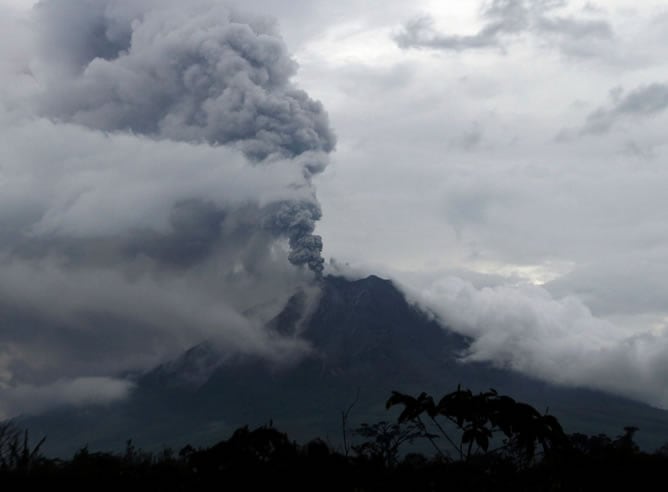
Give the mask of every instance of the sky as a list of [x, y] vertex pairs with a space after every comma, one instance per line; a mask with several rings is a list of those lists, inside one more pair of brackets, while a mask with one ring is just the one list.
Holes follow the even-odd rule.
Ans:
[[412, 300], [449, 327], [474, 339], [465, 360], [487, 361], [557, 383], [598, 388], [668, 408], [668, 173], [665, 129], [668, 117], [667, 4], [657, 1], [494, 0], [488, 1], [228, 1], [84, 0], [2, 1], [2, 28], [13, 41], [0, 48], [1, 165], [0, 170], [0, 289], [5, 307], [0, 338], [0, 382], [5, 414], [122, 398], [133, 389], [119, 374], [150, 367], [207, 337], [231, 357], [254, 352], [285, 364], [310, 350], [298, 341], [272, 338], [261, 326], [297, 287], [312, 286], [320, 271], [353, 275], [379, 274], [393, 279]]

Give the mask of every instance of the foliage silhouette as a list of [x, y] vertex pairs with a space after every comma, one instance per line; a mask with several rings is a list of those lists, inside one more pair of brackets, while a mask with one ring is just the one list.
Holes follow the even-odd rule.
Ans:
[[399, 450], [401, 445], [407, 442], [410, 443], [416, 439], [425, 435], [422, 430], [418, 425], [411, 423], [390, 423], [386, 421], [381, 421], [371, 425], [367, 424], [363, 424], [353, 432], [357, 435], [368, 439], [361, 444], [351, 446], [357, 455], [372, 460], [379, 461], [383, 466], [392, 467], [398, 463]]
[[4, 471], [8, 470], [26, 473], [45, 459], [40, 453], [40, 449], [47, 438], [43, 437], [36, 445], [31, 447], [29, 443], [29, 435], [27, 430], [22, 431], [16, 427], [10, 422], [0, 423], [0, 469]]
[[[436, 443], [435, 436], [442, 437], [456, 451], [459, 460], [468, 461], [477, 455], [502, 452], [510, 453], [522, 464], [526, 466], [532, 463], [536, 455], [536, 448], [539, 447], [544, 458], [567, 445], [567, 437], [555, 416], [540, 413], [530, 405], [516, 401], [511, 397], [499, 395], [494, 389], [476, 394], [469, 390], [458, 387], [456, 391], [446, 394], [436, 404], [432, 397], [423, 392], [417, 398], [394, 391], [386, 404], [387, 409], [397, 405], [403, 405], [403, 410], [398, 418], [398, 422], [413, 422], [431, 442], [441, 457], [452, 461], [450, 454]], [[502, 437], [502, 446], [490, 450], [491, 442]], [[439, 432], [435, 435], [429, 431], [425, 419]], [[460, 437], [453, 437], [453, 431], [458, 433]]]

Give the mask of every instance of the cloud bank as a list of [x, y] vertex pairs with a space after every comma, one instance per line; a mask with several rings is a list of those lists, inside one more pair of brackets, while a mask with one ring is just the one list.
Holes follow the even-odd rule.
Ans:
[[15, 415], [21, 413], [40, 413], [46, 410], [57, 408], [107, 404], [126, 398], [133, 388], [132, 383], [125, 380], [101, 377], [89, 377], [70, 380], [60, 380], [44, 386], [18, 385], [10, 390], [0, 389], [0, 417]]
[[[146, 368], [207, 338], [230, 357], [252, 353], [276, 362], [290, 361], [309, 350], [302, 342], [265, 332], [264, 324], [297, 288], [308, 284], [322, 272], [322, 239], [313, 232], [321, 213], [311, 178], [324, 170], [336, 142], [322, 106], [291, 82], [297, 68], [271, 20], [229, 10], [212, 1], [44, 0], [36, 5], [20, 34], [30, 40], [5, 58], [0, 123], [0, 289], [2, 296], [0, 315], [0, 379], [10, 412], [43, 410], [51, 402], [85, 401], [90, 383], [119, 371]], [[108, 400], [124, 396], [128, 385], [109, 383]], [[51, 398], [62, 390], [73, 398]]]
[[648, 402], [664, 408], [668, 406], [668, 394], [664, 383], [668, 377], [668, 366], [663, 355], [668, 349], [668, 334], [664, 331], [638, 331], [631, 328], [625, 328], [596, 316], [579, 298], [571, 295], [557, 297], [543, 287], [529, 284], [494, 283], [486, 286], [477, 286], [471, 281], [454, 276], [444, 276], [421, 282], [406, 277], [402, 285], [409, 298], [428, 312], [432, 313], [442, 325], [472, 339], [472, 343], [461, 359], [466, 362], [487, 362], [557, 384], [595, 388]]

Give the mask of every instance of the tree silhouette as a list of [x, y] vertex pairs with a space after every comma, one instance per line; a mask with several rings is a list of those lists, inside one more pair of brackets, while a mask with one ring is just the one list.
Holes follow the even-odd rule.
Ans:
[[353, 450], [360, 456], [379, 461], [383, 466], [390, 467], [397, 465], [400, 446], [407, 442], [412, 442], [417, 438], [425, 436], [422, 429], [414, 423], [408, 422], [392, 423], [385, 421], [381, 421], [371, 425], [367, 424], [363, 424], [353, 432], [357, 435], [368, 439], [361, 444], [352, 446]]
[[[491, 391], [477, 394], [460, 388], [435, 402], [426, 392], [416, 397], [394, 392], [387, 403], [389, 407], [400, 406], [402, 411], [397, 422], [384, 421], [360, 426], [354, 434], [367, 440], [354, 448], [356, 456], [344, 456], [319, 438], [301, 446], [271, 426], [238, 428], [228, 439], [206, 448], [184, 447], [178, 454], [169, 449], [153, 453], [144, 451], [131, 441], [118, 453], [90, 451], [86, 445], [69, 460], [47, 459], [40, 454], [41, 443], [31, 446], [26, 432], [4, 424], [0, 428], [0, 483], [10, 490], [11, 478], [20, 478], [22, 489], [36, 488], [44, 483], [66, 484], [70, 490], [163, 490], [170, 491], [242, 488], [249, 490], [287, 489], [295, 492], [317, 490], [331, 491], [450, 490], [484, 491], [521, 490], [543, 491], [566, 490], [608, 490], [630, 488], [649, 490], [664, 479], [668, 458], [662, 451], [647, 455], [632, 441], [637, 428], [630, 426], [617, 438], [612, 439], [604, 435], [587, 436], [583, 434], [565, 435], [554, 417], [541, 414], [529, 405]], [[440, 447], [447, 458], [410, 454], [400, 461], [398, 452], [403, 444], [423, 437]], [[455, 456], [446, 455], [444, 439], [454, 446]], [[433, 434], [424, 429], [437, 429]]]
[[[441, 456], [451, 459], [449, 455], [434, 439], [435, 434], [443, 438], [455, 450], [460, 461], [468, 461], [475, 456], [502, 452], [512, 456], [525, 465], [532, 463], [539, 447], [543, 457], [548, 456], [553, 451], [566, 445], [568, 441], [558, 420], [551, 415], [541, 414], [529, 404], [518, 402], [507, 396], [500, 395], [494, 390], [475, 394], [470, 390], [458, 387], [456, 391], [446, 394], [436, 403], [430, 395], [422, 392], [417, 398], [394, 391], [385, 405], [388, 409], [396, 405], [404, 406], [398, 418], [399, 423], [410, 421], [420, 428]], [[437, 430], [438, 434], [429, 433], [425, 419]], [[502, 442], [497, 448], [489, 449], [494, 440]]]

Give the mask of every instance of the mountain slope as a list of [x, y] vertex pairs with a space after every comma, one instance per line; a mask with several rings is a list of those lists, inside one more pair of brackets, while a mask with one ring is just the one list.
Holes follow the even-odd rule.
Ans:
[[181, 446], [187, 443], [208, 444], [225, 437], [241, 424], [258, 425], [271, 421], [295, 439], [303, 441], [320, 435], [336, 445], [341, 435], [341, 411], [356, 401], [350, 416], [351, 426], [396, 417], [384, 409], [384, 402], [393, 390], [411, 393], [426, 391], [436, 396], [454, 390], [458, 384], [477, 390], [495, 389], [543, 409], [548, 406], [570, 432], [620, 434], [625, 425], [639, 426], [638, 443], [653, 450], [668, 440], [668, 412], [622, 398], [590, 390], [558, 387], [483, 364], [461, 364], [457, 356], [468, 346], [465, 338], [441, 328], [437, 323], [409, 304], [391, 282], [373, 276], [355, 282], [331, 276], [323, 279], [321, 296], [315, 310], [304, 321], [305, 297], [295, 296], [280, 315], [269, 323], [269, 328], [284, 334], [293, 334], [297, 331], [314, 345], [315, 353], [293, 367], [275, 368], [255, 358], [224, 362], [212, 346], [205, 343], [191, 349], [176, 360], [158, 367], [139, 378], [137, 389], [129, 400], [106, 407], [93, 407], [81, 410], [63, 410], [38, 417], [26, 418], [21, 422], [35, 433], [48, 435], [46, 450], [52, 454], [66, 455], [85, 443], [94, 449], [120, 449], [129, 437], [142, 447]]

